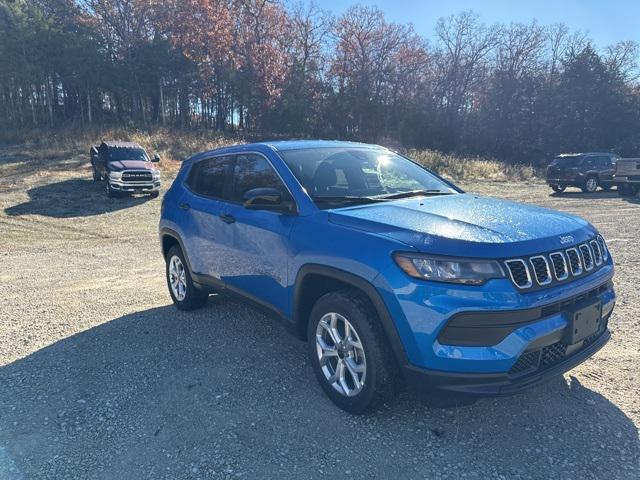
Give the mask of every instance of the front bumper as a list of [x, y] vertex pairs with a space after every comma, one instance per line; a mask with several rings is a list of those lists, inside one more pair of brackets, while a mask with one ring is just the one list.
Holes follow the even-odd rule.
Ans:
[[[515, 394], [538, 385], [575, 367], [599, 351], [608, 341], [611, 335], [605, 324], [605, 328], [592, 338], [585, 339], [583, 345], [562, 356], [558, 356], [556, 361], [524, 372], [486, 373], [460, 373], [435, 371], [412, 366], [405, 366], [405, 378], [410, 385], [419, 389], [437, 390], [454, 393], [481, 396], [498, 396]], [[530, 353], [535, 353], [544, 349], [539, 349]]]
[[109, 183], [112, 189], [117, 191], [128, 192], [152, 192], [160, 190], [161, 182], [159, 179], [148, 182], [124, 182], [119, 180], [115, 180], [109, 179]]
[[[495, 279], [480, 287], [447, 285], [434, 282], [413, 282], [393, 274], [392, 269], [376, 278], [375, 283], [382, 295], [402, 343], [404, 358], [400, 354], [399, 361], [406, 371], [407, 379], [427, 386], [453, 391], [483, 394], [502, 394], [514, 392], [572, 368], [599, 349], [609, 339], [608, 320], [615, 306], [615, 293], [612, 281], [613, 265], [610, 260], [598, 270], [564, 284], [525, 293], [517, 292], [509, 279]], [[600, 301], [602, 320], [596, 341], [590, 344], [565, 346], [562, 342], [568, 333], [573, 311], [587, 303]], [[543, 360], [542, 353], [556, 355], [553, 362]], [[461, 333], [469, 328], [474, 331], [469, 335]], [[449, 327], [455, 327], [456, 331], [449, 331]]]
[[615, 183], [625, 183], [640, 184], [640, 175], [615, 175], [613, 179]]

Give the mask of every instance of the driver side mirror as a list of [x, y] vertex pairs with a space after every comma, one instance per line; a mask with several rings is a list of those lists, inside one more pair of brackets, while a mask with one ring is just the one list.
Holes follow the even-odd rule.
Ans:
[[159, 154], [157, 153], [155, 153], [151, 161], [155, 163], [161, 162], [160, 161], [161, 159]]
[[277, 211], [285, 213], [292, 213], [293, 211], [292, 204], [289, 202], [285, 202], [281, 191], [275, 188], [263, 187], [265, 188], [254, 188], [244, 193], [243, 198], [243, 206], [248, 209], [255, 210], [260, 210]]

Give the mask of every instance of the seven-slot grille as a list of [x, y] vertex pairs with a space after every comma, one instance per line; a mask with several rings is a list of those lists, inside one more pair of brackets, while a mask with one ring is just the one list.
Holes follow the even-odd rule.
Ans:
[[123, 172], [122, 177], [122, 181], [135, 182], [148, 182], [152, 181], [152, 174], [150, 171], [143, 170], [139, 171], [127, 171]]
[[545, 286], [554, 282], [561, 282], [594, 270], [594, 268], [601, 266], [608, 258], [608, 252], [603, 238], [599, 235], [590, 241], [571, 247], [565, 250], [522, 258], [505, 260], [505, 265], [513, 283], [520, 289]]

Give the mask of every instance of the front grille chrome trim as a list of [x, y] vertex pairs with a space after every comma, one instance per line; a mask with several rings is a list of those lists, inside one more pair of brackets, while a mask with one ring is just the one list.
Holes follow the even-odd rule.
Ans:
[[593, 255], [593, 259], [595, 266], [600, 266], [603, 262], [603, 257], [602, 252], [600, 246], [596, 240], [594, 239], [589, 242]]
[[[573, 247], [566, 250], [568, 261], [569, 259], [569, 265], [573, 276], [577, 276], [581, 275], [583, 271], [581, 256], [576, 247]], [[571, 261], [571, 257], [570, 252], [574, 252], [577, 259], [578, 265], [574, 270], [573, 264]]]
[[[561, 281], [566, 280], [569, 276], [569, 268], [565, 256], [560, 250], [556, 252], [552, 252], [549, 256], [553, 266], [553, 270], [556, 280]], [[562, 262], [562, 267], [565, 274], [558, 276], [556, 266], [556, 262], [555, 258], [559, 257]]]
[[[552, 275], [549, 267], [549, 263], [546, 257], [542, 255], [537, 255], [529, 258], [529, 261], [531, 265], [535, 279], [538, 284], [542, 286], [547, 285], [552, 282]], [[537, 270], [535, 266], [534, 260], [538, 260], [536, 259], [541, 259], [544, 263], [546, 270], [546, 280], [541, 281], [538, 275]]]
[[[583, 264], [585, 271], [589, 271], [593, 270], [594, 266], [594, 260], [593, 253], [588, 243], [585, 243], [578, 246], [582, 259]], [[585, 255], [585, 250], [589, 256]]]
[[[506, 266], [512, 281], [514, 285], [521, 289], [526, 289], [532, 287], [533, 283], [529, 270], [526, 263], [523, 259], [518, 258], [516, 259], [511, 259], [504, 262]], [[519, 285], [515, 279], [512, 270], [510, 266], [512, 264], [518, 264], [522, 265], [527, 276], [527, 283], [523, 285]]]
[[598, 245], [600, 246], [603, 260], [603, 263], [607, 261], [609, 257], [608, 249], [602, 235], [598, 235], [597, 238]]

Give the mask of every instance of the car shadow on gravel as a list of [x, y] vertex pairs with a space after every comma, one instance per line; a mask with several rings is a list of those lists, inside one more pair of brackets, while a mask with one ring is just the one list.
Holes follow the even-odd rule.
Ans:
[[600, 199], [615, 198], [623, 198], [618, 195], [617, 191], [613, 190], [605, 191], [599, 190], [593, 193], [585, 193], [581, 191], [577, 190], [575, 191], [553, 192], [548, 196], [559, 198], [575, 198], [596, 200]]
[[639, 195], [627, 197], [622, 197], [615, 191], [598, 191], [594, 193], [585, 193], [578, 191], [567, 191], [560, 193], [552, 193], [548, 196], [556, 198], [578, 199], [591, 200], [615, 199], [634, 204], [640, 204], [640, 197]]
[[64, 181], [37, 186], [27, 190], [30, 200], [26, 202], [5, 209], [5, 213], [10, 216], [16, 216], [32, 214], [58, 218], [65, 218], [91, 216], [99, 215], [132, 207], [144, 203], [152, 198], [148, 196], [124, 196], [113, 198], [107, 198], [105, 191], [105, 182], [96, 182], [84, 179], [70, 179]]
[[285, 333], [282, 327], [249, 308], [214, 296], [203, 310], [182, 312], [169, 305], [126, 315], [64, 339], [0, 368], [0, 478], [5, 465], [6, 478], [233, 478], [318, 478], [322, 477], [429, 478], [447, 471], [454, 478], [477, 476], [543, 478], [633, 478], [640, 452], [637, 429], [625, 413], [603, 396], [572, 379], [569, 383], [560, 378], [541, 387], [515, 397], [479, 400], [475, 404], [433, 409], [409, 392], [372, 414], [355, 418], [335, 408], [323, 394], [306, 359], [306, 345]]

